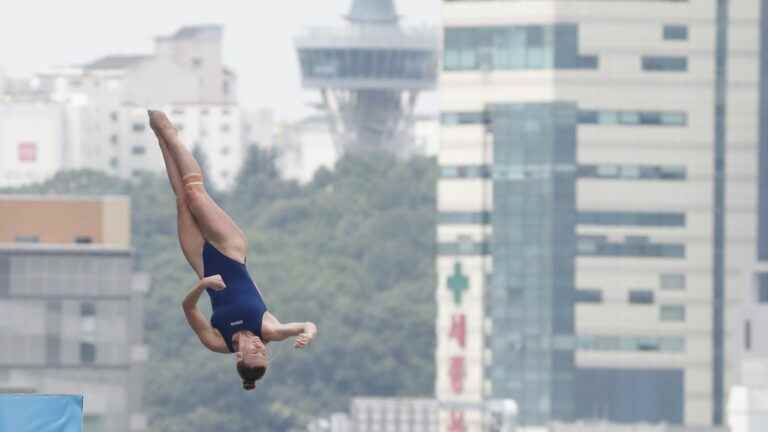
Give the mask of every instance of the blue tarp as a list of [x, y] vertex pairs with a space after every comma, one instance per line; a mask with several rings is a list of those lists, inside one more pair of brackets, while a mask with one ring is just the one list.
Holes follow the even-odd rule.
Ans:
[[0, 432], [82, 432], [83, 397], [79, 395], [4, 394], [0, 394]]

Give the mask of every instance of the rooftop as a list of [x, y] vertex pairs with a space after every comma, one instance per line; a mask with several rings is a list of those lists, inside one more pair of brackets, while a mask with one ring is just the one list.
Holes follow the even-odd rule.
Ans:
[[173, 35], [165, 37], [159, 37], [159, 39], [173, 39], [177, 40], [202, 38], [207, 37], [211, 37], [220, 38], [222, 34], [222, 25], [207, 24], [205, 25], [185, 26], [176, 31]]
[[93, 70], [116, 69], [124, 69], [132, 67], [149, 58], [151, 56], [141, 55], [109, 55], [96, 60], [90, 63], [83, 65], [83, 68]]
[[82, 195], [38, 194], [4, 194], [0, 193], [0, 201], [92, 201], [97, 202], [118, 200], [119, 201], [126, 201], [130, 200], [130, 197], [126, 195]]
[[25, 253], [29, 254], [40, 253], [52, 254], [50, 253], [64, 253], [110, 255], [131, 255], [135, 249], [128, 247], [100, 244], [86, 244], [74, 243], [70, 244], [60, 243], [28, 243], [24, 242], [6, 243], [0, 242], [0, 255], [11, 253]]
[[393, 0], [354, 0], [351, 6], [349, 14], [346, 17], [350, 22], [360, 24], [397, 24], [399, 18], [396, 12]]

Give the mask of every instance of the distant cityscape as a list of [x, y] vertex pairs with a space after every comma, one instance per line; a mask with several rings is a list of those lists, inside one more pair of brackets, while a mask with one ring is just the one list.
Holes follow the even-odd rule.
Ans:
[[[393, 0], [353, 0], [344, 28], [309, 29], [294, 40], [305, 89], [321, 94], [316, 114], [294, 123], [279, 125], [270, 109], [248, 111], [238, 104], [238, 74], [222, 63], [222, 26], [192, 25], [155, 39], [155, 51], [147, 55], [105, 55], [87, 64], [50, 68], [30, 77], [0, 77], [0, 188], [42, 182], [61, 170], [89, 168], [125, 179], [163, 170], [162, 157], [147, 123], [146, 108], [166, 110], [186, 144], [205, 156], [210, 184], [221, 191], [231, 188], [251, 146], [275, 152], [282, 177], [308, 183], [321, 165], [330, 169], [343, 153], [379, 149], [407, 158], [413, 155], [435, 156], [438, 166], [436, 230], [436, 377], [434, 394], [415, 399], [350, 395], [349, 410], [316, 417], [307, 426], [307, 432], [764, 432], [768, 427], [768, 290], [768, 94], [768, 11], [759, 0], [507, 1], [444, 0], [442, 33], [402, 28]], [[148, 351], [143, 341], [143, 296], [150, 287], [148, 276], [131, 271], [130, 205], [124, 197], [91, 197], [0, 196], [0, 309], [5, 317], [38, 317], [38, 327], [14, 326], [0, 330], [0, 338], [19, 349], [0, 353], [0, 390], [18, 392], [87, 392], [114, 403], [86, 406], [86, 431], [148, 431], [140, 396]], [[442, 98], [439, 119], [415, 111], [419, 94], [437, 90]], [[92, 222], [83, 226], [48, 224], [43, 215], [55, 211]], [[116, 292], [96, 291], [94, 280], [108, 280]]]

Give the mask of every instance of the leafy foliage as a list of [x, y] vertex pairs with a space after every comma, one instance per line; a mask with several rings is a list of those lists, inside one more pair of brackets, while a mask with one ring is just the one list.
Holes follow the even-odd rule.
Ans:
[[335, 171], [321, 169], [307, 186], [281, 180], [272, 154], [252, 147], [231, 192], [217, 191], [215, 198], [243, 228], [249, 239], [249, 269], [260, 286], [273, 313], [284, 321], [314, 320], [320, 329], [318, 340], [305, 352], [293, 350], [288, 342], [272, 347], [274, 362], [254, 392], [243, 392], [231, 358], [206, 351], [187, 327], [179, 306], [182, 296], [194, 282], [194, 275], [180, 253], [176, 236], [175, 200], [163, 174], [144, 173], [132, 183], [89, 170], [60, 173], [45, 183], [3, 191], [7, 193], [75, 194], [82, 195], [127, 194], [132, 198], [133, 238], [139, 270], [151, 273], [153, 283], [145, 307], [146, 338], [152, 352], [147, 369], [144, 402], [152, 431], [276, 431], [297, 429], [311, 418], [346, 409], [350, 397], [366, 395], [389, 396], [431, 395], [434, 381], [434, 210], [435, 160], [420, 158], [401, 161], [385, 153], [350, 154], [339, 161]]

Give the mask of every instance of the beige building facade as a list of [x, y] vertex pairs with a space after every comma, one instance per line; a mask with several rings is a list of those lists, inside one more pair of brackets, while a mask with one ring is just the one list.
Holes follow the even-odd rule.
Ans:
[[2, 195], [0, 199], [0, 316], [4, 317], [0, 331], [0, 357], [0, 392], [21, 393], [84, 394], [84, 429], [88, 432], [139, 432], [147, 429], [147, 421], [142, 402], [145, 364], [148, 358], [148, 349], [143, 340], [144, 298], [149, 288], [149, 276], [135, 272], [130, 237], [130, 203], [127, 197], [88, 198], [81, 197], [16, 196]]

